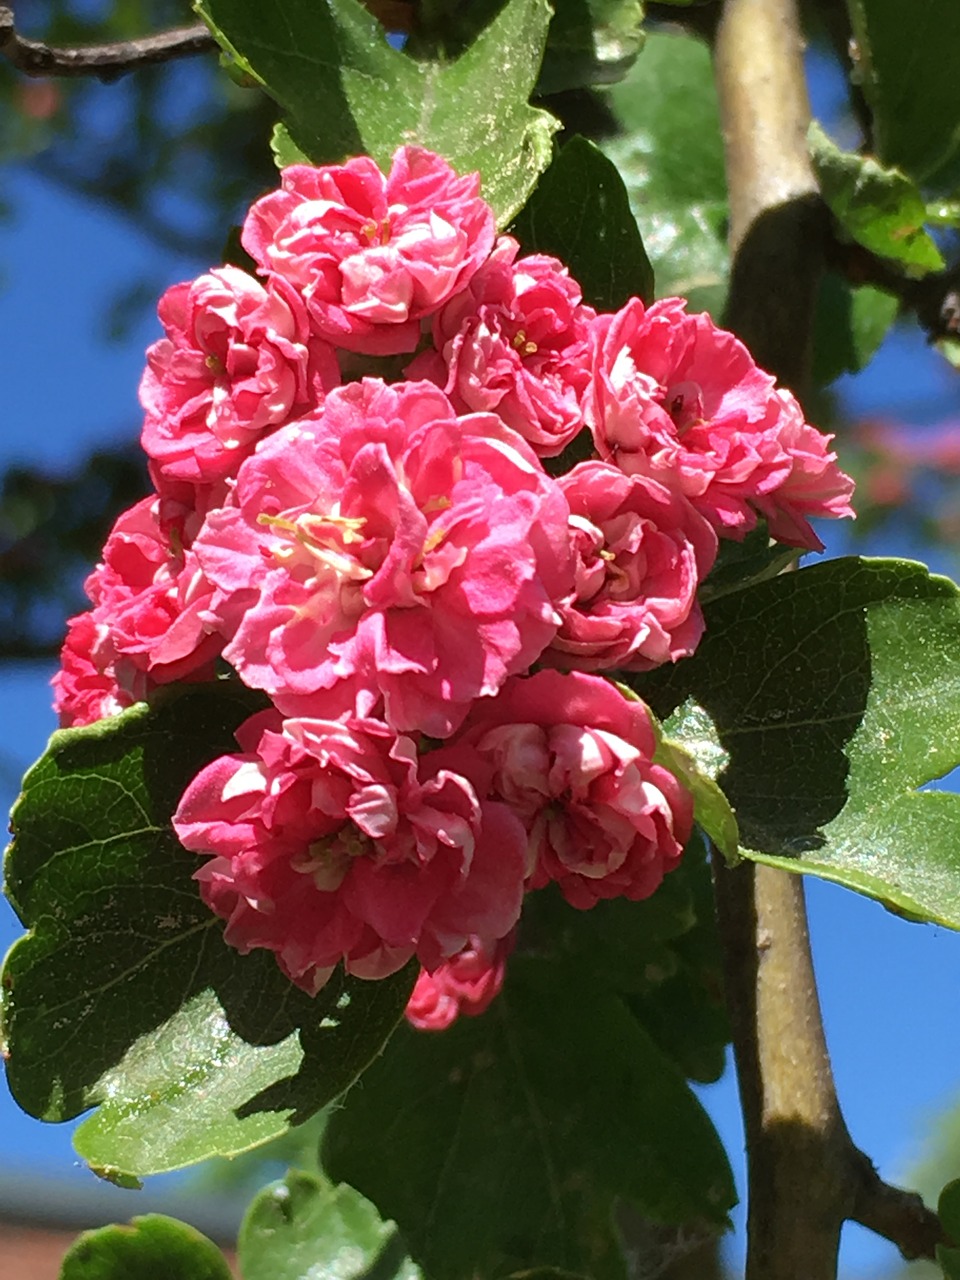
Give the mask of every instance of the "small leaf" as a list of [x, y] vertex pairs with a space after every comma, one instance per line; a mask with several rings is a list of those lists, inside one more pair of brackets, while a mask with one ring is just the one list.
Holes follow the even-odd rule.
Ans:
[[788, 566], [796, 562], [803, 553], [800, 549], [785, 546], [769, 538], [765, 521], [761, 521], [743, 540], [721, 539], [718, 556], [713, 568], [698, 590], [698, 599], [702, 604], [779, 575]]
[[624, 1273], [611, 1215], [616, 1197], [625, 1197], [657, 1221], [686, 1223], [699, 1218], [721, 1226], [734, 1199], [732, 1180], [719, 1138], [676, 1067], [664, 1057], [621, 1000], [574, 966], [517, 956], [511, 961], [505, 989], [482, 1019], [461, 1019], [440, 1036], [400, 1029], [386, 1051], [331, 1118], [323, 1140], [322, 1161], [332, 1177], [350, 1182], [397, 1222], [414, 1256], [433, 1280], [503, 1275], [533, 1267], [553, 1267], [604, 1280], [622, 1280]]
[[924, 229], [926, 206], [918, 189], [906, 175], [897, 169], [883, 167], [877, 160], [841, 151], [814, 121], [807, 132], [810, 151], [823, 198], [842, 227], [855, 241], [879, 256], [900, 262], [909, 275], [920, 276], [944, 266], [943, 259], [933, 239]]
[[668, 737], [660, 742], [655, 758], [656, 762], [665, 766], [685, 784], [694, 797], [696, 822], [730, 863], [738, 860], [739, 834], [735, 815], [716, 780], [717, 772], [726, 755], [706, 714], [696, 703], [688, 702], [670, 719], [665, 727]]
[[12, 947], [4, 967], [4, 1028], [9, 1086], [22, 1108], [44, 1120], [63, 1121], [94, 1105], [101, 1108], [75, 1132], [76, 1150], [111, 1181], [180, 1167], [214, 1154], [233, 1155], [275, 1136], [317, 1110], [346, 1088], [380, 1048], [400, 1017], [415, 976], [411, 970], [379, 983], [344, 978], [338, 971], [316, 999], [296, 989], [280, 972], [271, 953], [260, 950], [243, 957], [223, 941], [223, 924], [202, 902], [193, 875], [200, 863], [178, 843], [169, 820], [187, 783], [209, 760], [234, 748], [233, 729], [262, 701], [232, 684], [189, 687], [84, 729], [60, 731], [26, 779], [12, 818], [15, 836], [7, 857], [7, 893], [30, 932]]
[[554, 0], [554, 17], [551, 23], [545, 55], [537, 87], [538, 95], [550, 94], [586, 86], [616, 83], [626, 74], [642, 49], [644, 41], [643, 22], [644, 12], [641, 0]]
[[907, 561], [845, 559], [809, 567], [715, 601], [706, 608], [707, 630], [696, 654], [670, 671], [631, 681], [662, 713], [693, 695], [707, 712], [730, 759], [719, 780], [736, 813], [744, 857], [835, 881], [875, 898], [898, 912], [960, 930], [960, 795], [919, 788], [960, 764], [960, 592], [953, 583]]
[[602, 311], [616, 311], [634, 294], [649, 302], [653, 296], [653, 275], [622, 179], [611, 161], [592, 143], [577, 135], [562, 148], [511, 228], [525, 252], [549, 254], [560, 259], [582, 287], [584, 301]]
[[957, 92], [957, 51], [960, 46], [960, 6], [953, 0], [912, 0], [907, 11], [901, 0], [847, 0], [854, 36], [851, 46], [855, 73], [872, 112], [874, 143], [881, 162], [899, 168], [926, 187], [950, 195], [960, 179], [960, 97]]
[[378, 1280], [421, 1280], [419, 1271], [408, 1258], [393, 1224], [382, 1221], [374, 1206], [345, 1184], [335, 1187], [312, 1174], [291, 1170], [285, 1178], [263, 1189], [250, 1206], [241, 1226], [237, 1250], [244, 1280], [362, 1280], [376, 1273]]
[[163, 1215], [151, 1214], [133, 1218], [129, 1225], [113, 1225], [82, 1233], [64, 1256], [59, 1280], [231, 1280], [232, 1273], [222, 1253], [210, 1240], [188, 1225]]
[[442, 155], [461, 173], [480, 171], [483, 195], [504, 225], [523, 204], [551, 156], [551, 135], [559, 125], [549, 114], [528, 104], [537, 77], [550, 18], [547, 0], [511, 0], [456, 60], [418, 62], [390, 45], [382, 28], [357, 0], [198, 0], [198, 9], [222, 45], [256, 75], [268, 91], [290, 114], [285, 126], [274, 135], [274, 152], [282, 165], [307, 155], [314, 164], [338, 162], [351, 155], [369, 154], [386, 170], [398, 145], [417, 143]]

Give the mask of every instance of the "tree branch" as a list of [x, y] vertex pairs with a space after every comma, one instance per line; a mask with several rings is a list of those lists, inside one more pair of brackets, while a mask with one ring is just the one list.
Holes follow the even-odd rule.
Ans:
[[[130, 40], [91, 45], [60, 47], [24, 38], [16, 32], [13, 9], [0, 6], [0, 54], [23, 74], [33, 77], [95, 77], [107, 82], [142, 67], [217, 50], [218, 46], [205, 24], [201, 22]], [[362, 0], [366, 7], [389, 31], [406, 31], [411, 28], [413, 0]]]
[[936, 1213], [926, 1207], [918, 1194], [891, 1186], [881, 1179], [871, 1161], [861, 1151], [853, 1150], [851, 1154], [851, 1172], [855, 1182], [855, 1194], [851, 1219], [896, 1245], [905, 1260], [934, 1259], [937, 1244], [947, 1243], [940, 1221]]
[[[846, 1219], [858, 1220], [897, 1243], [906, 1256], [931, 1256], [940, 1235], [939, 1222], [913, 1196], [886, 1186], [851, 1140], [840, 1111], [826, 1045], [810, 950], [802, 877], [752, 863], [729, 869], [717, 859], [715, 883], [727, 989], [748, 1148], [748, 1235], [747, 1280], [835, 1280], [841, 1228]], [[795, 0], [725, 0], [715, 38], [715, 69], [724, 134], [734, 256], [727, 319], [761, 364], [799, 393], [808, 380], [814, 308], [829, 230], [826, 210], [819, 198], [805, 142], [810, 116]]]
[[145, 66], [212, 51], [218, 47], [204, 23], [192, 24], [141, 38], [104, 44], [67, 47], [57, 47], [22, 37], [16, 32], [14, 12], [9, 7], [0, 7], [0, 53], [21, 72], [31, 77], [71, 77], [92, 76], [108, 81]]

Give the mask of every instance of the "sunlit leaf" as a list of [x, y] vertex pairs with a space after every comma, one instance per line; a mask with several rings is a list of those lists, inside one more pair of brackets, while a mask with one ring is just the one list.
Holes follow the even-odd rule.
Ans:
[[151, 1214], [134, 1218], [128, 1225], [113, 1225], [82, 1233], [64, 1256], [59, 1280], [231, 1280], [231, 1271], [221, 1251], [205, 1236], [186, 1224], [162, 1215]]
[[7, 893], [29, 931], [10, 951], [4, 969], [4, 1027], [9, 1085], [21, 1107], [42, 1119], [60, 1121], [99, 1105], [75, 1133], [77, 1151], [110, 1180], [175, 1168], [215, 1154], [231, 1155], [267, 1140], [313, 1113], [346, 1088], [382, 1045], [401, 1015], [414, 975], [406, 973], [376, 984], [336, 975], [313, 1000], [282, 976], [270, 952], [242, 956], [223, 942], [223, 923], [203, 904], [193, 877], [199, 861], [179, 845], [169, 819], [188, 780], [210, 759], [235, 747], [233, 730], [261, 700], [231, 686], [217, 685], [170, 693], [152, 710], [143, 705], [93, 726], [56, 733], [46, 754], [28, 774], [13, 816], [14, 840], [6, 860]]

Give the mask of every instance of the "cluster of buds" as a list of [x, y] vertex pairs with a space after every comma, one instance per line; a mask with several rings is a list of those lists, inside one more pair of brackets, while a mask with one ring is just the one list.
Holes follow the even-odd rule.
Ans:
[[576, 909], [614, 897], [645, 899], [678, 862], [693, 825], [691, 795], [655, 758], [650, 713], [602, 673], [645, 671], [692, 654], [704, 629], [697, 594], [724, 538], [740, 539], [763, 518], [773, 538], [800, 548], [820, 547], [809, 517], [850, 515], [851, 486], [823, 437], [734, 337], [674, 298], [597, 315], [563, 264], [498, 236], [476, 176], [459, 177], [439, 156], [411, 146], [397, 151], [387, 176], [366, 156], [321, 169], [295, 165], [248, 213], [241, 238], [259, 277], [229, 265], [167, 290], [158, 308], [165, 335], [150, 348], [141, 390], [154, 494], [120, 517], [86, 586], [93, 608], [71, 622], [55, 693], [62, 724], [81, 725], [114, 714], [172, 681], [209, 681], [225, 670], [270, 701], [237, 731], [238, 751], [211, 762], [187, 787], [173, 821], [182, 844], [207, 858], [196, 876], [236, 949], [270, 948], [292, 982], [315, 994], [338, 964], [361, 978], [382, 979], [416, 958], [423, 968], [407, 1014], [416, 1026], [436, 1028], [484, 1008], [498, 991], [525, 895], [552, 882]]

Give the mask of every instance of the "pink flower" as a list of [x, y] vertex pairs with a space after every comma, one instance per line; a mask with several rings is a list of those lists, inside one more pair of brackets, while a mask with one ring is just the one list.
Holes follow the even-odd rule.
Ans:
[[607, 680], [586, 674], [542, 671], [531, 677], [510, 679], [496, 699], [476, 703], [457, 740], [437, 753], [450, 768], [458, 767], [471, 776], [471, 751], [489, 773], [486, 782], [477, 774], [478, 790], [509, 804], [528, 831], [528, 885], [535, 889], [555, 880], [569, 904], [587, 910], [599, 900], [622, 896], [634, 901], [650, 896], [679, 861], [692, 829], [693, 803], [690, 795], [671, 772], [651, 762], [657, 744], [644, 703], [627, 699]]
[[263, 434], [321, 404], [325, 392], [340, 381], [334, 349], [310, 333], [305, 306], [295, 292], [280, 281], [270, 281], [266, 288], [241, 270], [227, 266], [166, 290], [157, 308], [167, 336], [150, 346], [139, 394], [146, 414], [141, 443], [152, 461], [151, 472], [160, 492], [177, 491], [176, 485], [208, 486], [232, 476]]
[[120, 689], [111, 657], [104, 653], [104, 642], [108, 634], [107, 625], [95, 621], [90, 611], [69, 619], [67, 636], [61, 653], [61, 667], [52, 680], [54, 691], [54, 706], [61, 728], [83, 726], [117, 714], [147, 695], [149, 680], [142, 676], [142, 687], [135, 692]]
[[161, 520], [162, 499], [147, 497], [119, 517], [105, 544], [102, 561], [89, 576], [84, 586], [95, 607], [91, 615], [97, 634], [91, 653], [100, 669], [113, 669], [122, 688], [133, 690], [140, 674], [148, 674], [154, 686], [176, 680], [206, 678], [212, 675], [211, 663], [224, 645], [212, 609], [214, 590], [204, 577], [193, 552], [187, 548], [192, 517], [185, 515], [169, 524]]
[[479, 175], [458, 176], [442, 158], [419, 147], [402, 147], [395, 153], [389, 175], [385, 177], [370, 157], [357, 157], [340, 166], [294, 166], [282, 171], [282, 187], [253, 204], [243, 228], [242, 243], [263, 272], [282, 276], [302, 295], [317, 333], [341, 348], [368, 354], [387, 355], [414, 350], [419, 338], [419, 323], [464, 287], [491, 250], [495, 236], [493, 213], [479, 195]]
[[718, 540], [710, 525], [683, 497], [644, 475], [628, 476], [605, 462], [584, 462], [558, 480], [571, 509], [570, 527], [576, 563], [574, 593], [561, 606], [561, 627], [541, 660], [560, 667], [591, 671], [614, 669], [641, 671], [692, 654], [704, 629], [697, 597], [698, 586], [714, 564]]
[[514, 946], [515, 935], [512, 931], [507, 937], [491, 943], [476, 936], [471, 937], [466, 947], [432, 972], [422, 968], [405, 1011], [406, 1019], [418, 1030], [440, 1031], [447, 1028], [461, 1015], [476, 1017], [486, 1010], [502, 989], [507, 959]]
[[433, 319], [434, 350], [420, 354], [407, 371], [410, 377], [429, 377], [444, 389], [459, 410], [494, 412], [528, 441], [541, 456], [556, 456], [585, 425], [580, 400], [590, 382], [592, 309], [582, 304], [581, 289], [558, 260], [538, 254], [515, 261], [520, 246], [511, 237], [501, 237], [491, 256], [464, 290], [450, 301]]
[[[794, 424], [784, 424], [784, 402], [771, 377], [756, 366], [746, 348], [731, 334], [716, 327], [706, 314], [686, 315], [682, 299], [665, 299], [646, 308], [635, 298], [613, 317], [599, 317], [595, 328], [597, 345], [593, 388], [585, 403], [599, 454], [627, 473], [649, 475], [681, 491], [723, 536], [740, 538], [755, 525], [757, 508], [768, 514], [779, 511], [778, 493], [797, 468], [812, 475], [813, 440], [819, 433], [807, 425], [801, 437]], [[835, 455], [825, 453], [827, 439], [820, 436], [818, 486], [809, 486], [809, 514], [849, 514], [843, 495], [849, 496], [853, 483], [835, 467]], [[779, 527], [793, 529], [788, 540], [802, 546], [819, 547], [819, 541], [804, 519], [798, 524], [785, 516]], [[818, 503], [815, 487], [824, 498]]]
[[572, 582], [566, 501], [523, 442], [492, 415], [457, 418], [445, 396], [429, 382], [389, 385], [370, 379], [332, 391], [317, 419], [288, 427], [263, 442], [239, 472], [234, 507], [212, 512], [194, 546], [200, 565], [222, 594], [226, 607], [252, 589], [254, 596], [224, 654], [248, 685], [266, 690], [286, 714], [326, 714], [309, 700], [343, 680], [356, 680], [366, 691], [357, 710], [370, 714], [382, 694], [390, 724], [443, 738], [453, 731], [475, 698], [495, 694], [509, 674], [526, 670], [554, 636], [558, 620], [554, 602], [569, 593]]
[[791, 471], [775, 490], [753, 499], [757, 510], [766, 517], [771, 536], [786, 544], [821, 551], [824, 546], [809, 524], [808, 517], [855, 517], [850, 503], [855, 482], [838, 468], [836, 453], [827, 449], [833, 437], [825, 435], [805, 421], [801, 407], [789, 391], [779, 389], [777, 396], [780, 408], [775, 423], [777, 440], [791, 460]]
[[197, 874], [205, 902], [227, 922], [225, 941], [245, 953], [258, 946], [273, 950], [286, 976], [312, 994], [319, 990], [340, 961], [351, 974], [376, 980], [397, 971], [415, 955], [431, 971], [468, 946], [474, 933], [493, 940], [506, 936], [516, 923], [522, 902], [524, 832], [505, 805], [479, 799], [467, 779], [418, 756], [414, 742], [379, 721], [355, 717], [346, 721], [286, 720], [271, 711], [250, 718], [236, 734], [243, 752], [214, 760], [189, 786], [172, 821], [185, 847], [213, 857]]

